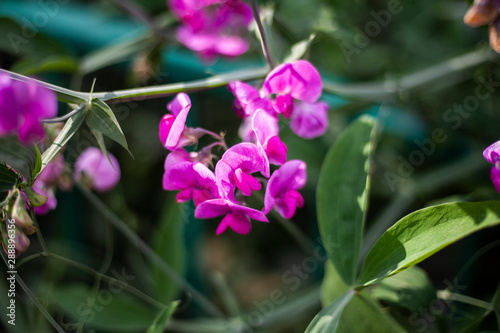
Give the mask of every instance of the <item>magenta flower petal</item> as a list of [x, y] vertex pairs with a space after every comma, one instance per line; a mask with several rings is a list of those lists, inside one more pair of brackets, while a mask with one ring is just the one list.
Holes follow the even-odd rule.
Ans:
[[320, 74], [312, 64], [304, 60], [299, 60], [292, 63], [287, 63], [280, 65], [271, 71], [267, 76], [264, 82], [262, 93], [265, 96], [270, 94], [285, 95], [290, 94], [293, 98], [307, 102], [312, 103], [316, 102], [322, 94], [322, 84]]
[[254, 114], [252, 120], [252, 127], [255, 133], [257, 140], [263, 147], [271, 137], [278, 135], [279, 131], [278, 119], [272, 115], [264, 111], [259, 109]]
[[251, 191], [258, 191], [261, 189], [261, 185], [259, 181], [254, 177], [244, 172], [239, 168], [237, 170], [236, 168], [234, 175], [235, 183], [236, 187], [240, 189], [243, 195], [247, 196], [251, 196]]
[[37, 207], [34, 207], [35, 214], [40, 215], [44, 215], [53, 210], [57, 207], [57, 200], [54, 193], [54, 188], [51, 186], [49, 186], [37, 178], [33, 185], [33, 189], [38, 193], [48, 198], [47, 202], [41, 206]]
[[490, 177], [493, 184], [496, 190], [500, 193], [500, 170], [493, 166], [491, 169], [490, 173]]
[[78, 158], [75, 164], [75, 179], [79, 181], [82, 179], [82, 172], [88, 181], [91, 188], [99, 192], [107, 192], [116, 186], [120, 178], [121, 174], [118, 161], [111, 153], [108, 153], [109, 161], [100, 149], [94, 147], [90, 147], [85, 150]]
[[228, 226], [236, 232], [238, 233], [245, 234], [249, 232], [251, 227], [250, 219], [252, 219], [263, 222], [268, 222], [268, 220], [264, 214], [260, 211], [247, 207], [238, 204], [225, 199], [213, 199], [202, 202], [195, 210], [195, 217], [201, 219], [210, 218], [225, 215], [217, 229], [216, 234], [220, 234], [226, 230]]
[[163, 188], [166, 190], [178, 190], [182, 191], [177, 196], [177, 202], [185, 202], [193, 199], [195, 206], [206, 200], [218, 197], [218, 190], [213, 172], [209, 170], [206, 166], [198, 162], [186, 161], [184, 155], [176, 152], [169, 154], [165, 162], [165, 172], [163, 178]]
[[232, 147], [225, 152], [221, 159], [217, 164], [215, 168], [216, 181], [221, 197], [234, 200], [234, 190], [236, 186], [235, 175], [236, 170], [239, 169], [243, 172], [249, 175], [256, 172], [260, 172], [265, 177], [269, 177], [270, 173], [270, 169], [268, 161], [263, 148], [251, 143], [241, 143]]
[[228, 88], [233, 94], [240, 103], [245, 105], [250, 103], [260, 98], [260, 94], [258, 90], [252, 86], [248, 84], [241, 81], [233, 81], [228, 84]]
[[500, 141], [497, 141], [484, 150], [483, 155], [486, 160], [490, 163], [495, 164], [500, 160]]
[[172, 118], [172, 115], [166, 114], [162, 119], [159, 126], [159, 135], [163, 145], [170, 150], [175, 150], [179, 146], [183, 132], [184, 132], [187, 116], [191, 107], [191, 103], [189, 98], [185, 93], [180, 93], [166, 106], [174, 115], [176, 119]]
[[[222, 220], [216, 232], [217, 236], [218, 235], [223, 232], [228, 226], [237, 233], [242, 234], [248, 234], [251, 229], [251, 222], [249, 217], [243, 214], [229, 213]], [[221, 229], [221, 225], [223, 226]]]
[[55, 117], [57, 113], [57, 102], [55, 93], [48, 89], [38, 85], [35, 81], [28, 81], [28, 82], [13, 80], [8, 74], [0, 73], [0, 136], [16, 133], [23, 143], [28, 143], [35, 142], [44, 138], [45, 133], [39, 119]]
[[276, 165], [281, 165], [285, 163], [287, 159], [287, 147], [281, 140], [278, 136], [273, 136], [268, 140], [264, 146], [265, 151], [269, 161], [269, 163]]
[[277, 211], [286, 218], [291, 218], [295, 212], [295, 207], [303, 205], [303, 198], [296, 190], [300, 189], [305, 185], [307, 177], [306, 169], [306, 165], [303, 161], [297, 160], [291, 160], [282, 165], [279, 169], [274, 172], [269, 180], [266, 190], [264, 201], [264, 207], [262, 211], [266, 214], [270, 212], [272, 208], [276, 206]]
[[303, 138], [308, 139], [312, 139], [320, 136], [324, 134], [328, 127], [328, 105], [324, 102], [310, 103], [300, 102], [296, 103], [294, 111], [290, 120], [290, 127], [294, 133]]

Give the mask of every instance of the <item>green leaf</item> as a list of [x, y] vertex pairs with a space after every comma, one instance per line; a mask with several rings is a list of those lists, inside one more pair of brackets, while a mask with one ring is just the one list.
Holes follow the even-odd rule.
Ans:
[[373, 119], [364, 117], [351, 125], [341, 134], [326, 156], [321, 169], [317, 191], [317, 210], [320, 233], [326, 250], [331, 260], [345, 283], [352, 286], [355, 280], [361, 245], [362, 234], [366, 211], [369, 187], [369, 164], [370, 154], [373, 149], [372, 134], [375, 123]]
[[175, 301], [173, 302], [172, 302], [168, 305], [158, 314], [153, 323], [148, 329], [146, 333], [160, 333], [164, 332], [166, 324], [179, 304], [181, 302], [179, 301]]
[[83, 109], [68, 119], [56, 138], [49, 148], [42, 154], [42, 165], [40, 173], [45, 167], [52, 159], [77, 131], [83, 122], [87, 114], [87, 110]]
[[313, 32], [309, 37], [308, 39], [299, 42], [291, 46], [290, 54], [289, 54], [284, 58], [283, 63], [288, 63], [296, 61], [302, 58], [306, 53], [309, 49], [312, 42], [316, 36]]
[[[184, 237], [185, 226], [188, 216], [186, 210], [190, 209], [190, 205], [186, 203], [181, 205], [177, 204], [173, 195], [166, 203], [162, 213], [158, 232], [156, 232], [153, 241], [153, 247], [156, 253], [178, 273], [183, 276], [186, 265], [186, 251]], [[179, 291], [179, 286], [161, 270], [154, 264], [152, 269], [155, 288], [156, 288], [155, 294], [160, 302], [165, 303], [172, 301], [177, 295]]]
[[22, 182], [23, 181], [21, 177], [13, 170], [2, 163], [0, 163], [0, 192], [8, 191], [8, 190], [12, 189], [13, 186]]
[[325, 262], [325, 272], [323, 280], [321, 286], [321, 301], [323, 306], [325, 306], [332, 302], [346, 292], [349, 288], [342, 279], [338, 272], [330, 261]]
[[[377, 302], [374, 301], [368, 292], [361, 291], [360, 295], [355, 295], [343, 311], [337, 328], [337, 332], [381, 332], [381, 333], [402, 331], [399, 325], [390, 315], [383, 311]], [[328, 304], [342, 295], [349, 288], [342, 280], [342, 279], [330, 261], [325, 264], [325, 274], [321, 288], [321, 294], [322, 304]]]
[[360, 294], [356, 294], [344, 310], [341, 316], [337, 330], [337, 333], [364, 332], [377, 333], [394, 333], [405, 332], [405, 330], [398, 324], [396, 320], [380, 307], [380, 305], [376, 302], [366, 293], [363, 290]]
[[306, 329], [305, 333], [335, 333], [342, 313], [354, 295], [356, 293], [352, 290], [348, 290], [342, 294], [342, 295], [320, 311], [314, 318]]
[[87, 115], [86, 121], [91, 130], [102, 133], [104, 135], [117, 142], [128, 151], [128, 147], [126, 139], [122, 130], [114, 114], [108, 105], [102, 101], [98, 99], [94, 99], [91, 103], [91, 108]]
[[11, 167], [22, 175], [29, 182], [31, 182], [33, 173], [37, 166], [37, 150], [34, 144], [29, 146], [23, 145], [15, 136], [9, 136], [0, 138], [0, 163], [4, 163]]
[[58, 288], [51, 293], [51, 300], [64, 312], [71, 318], [76, 321], [85, 321], [87, 326], [95, 328], [99, 331], [130, 332], [145, 331], [155, 319], [155, 313], [142, 303], [133, 298], [121, 290], [115, 285], [108, 288], [102, 288], [95, 294], [90, 287], [83, 284], [73, 283], [73, 284], [62, 286]]
[[414, 312], [418, 312], [420, 309], [428, 307], [429, 303], [436, 299], [436, 291], [433, 287], [425, 271], [417, 266], [413, 266], [408, 269], [403, 271], [384, 280], [376, 286], [372, 291], [371, 296], [375, 298], [397, 306], [403, 307]]
[[416, 211], [406, 216], [385, 232], [375, 244], [366, 257], [361, 273], [360, 284], [368, 285], [397, 273], [420, 262], [445, 247], [479, 230], [500, 224], [500, 202], [495, 201], [470, 203], [464, 202], [451, 203], [430, 207]]

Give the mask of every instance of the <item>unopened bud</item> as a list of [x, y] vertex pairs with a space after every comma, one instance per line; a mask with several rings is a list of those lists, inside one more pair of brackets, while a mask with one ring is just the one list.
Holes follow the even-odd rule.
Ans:
[[16, 251], [20, 253], [21, 253], [27, 250], [30, 244], [30, 240], [29, 239], [21, 228], [16, 227], [15, 247]]
[[35, 207], [39, 207], [44, 205], [48, 200], [48, 197], [42, 195], [34, 191], [33, 188], [26, 186], [24, 189], [24, 193], [25, 193], [30, 204]]
[[495, 21], [490, 24], [489, 29], [489, 35], [490, 45], [493, 50], [498, 53], [500, 53], [500, 38], [499, 27], [500, 29], [498, 22]]
[[31, 218], [26, 209], [26, 204], [23, 194], [19, 193], [14, 203], [12, 210], [12, 217], [15, 221], [15, 224], [21, 228], [31, 230], [32, 227], [34, 227], [33, 222]]
[[498, 10], [492, 0], [476, 0], [472, 6], [468, 10], [464, 17], [464, 23], [472, 27], [476, 27], [481, 26], [487, 24], [491, 22], [497, 18], [499, 14]]

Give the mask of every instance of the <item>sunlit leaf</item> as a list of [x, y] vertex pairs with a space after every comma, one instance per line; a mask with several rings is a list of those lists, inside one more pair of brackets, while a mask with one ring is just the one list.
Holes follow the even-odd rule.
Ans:
[[90, 129], [97, 132], [101, 133], [114, 141], [118, 143], [123, 147], [128, 150], [127, 142], [123, 132], [114, 114], [108, 105], [102, 101], [95, 98], [91, 103], [91, 108], [87, 115], [86, 122]]
[[451, 203], [426, 208], [413, 212], [399, 221], [384, 233], [369, 252], [363, 266], [360, 279], [360, 284], [367, 285], [383, 279], [418, 263], [445, 247], [481, 229], [500, 224], [500, 202], [496, 201], [470, 203], [466, 202]]

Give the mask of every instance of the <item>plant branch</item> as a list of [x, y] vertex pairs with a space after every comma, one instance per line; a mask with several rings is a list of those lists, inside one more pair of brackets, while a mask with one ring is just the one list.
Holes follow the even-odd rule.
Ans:
[[262, 49], [268, 65], [269, 69], [270, 69], [274, 68], [274, 64], [272, 59], [267, 41], [266, 33], [261, 20], [258, 9], [257, 2], [256, 0], [252, 0], [251, 3], [252, 12], [257, 26], [261, 42]]
[[91, 192], [80, 184], [76, 183], [77, 188], [83, 193], [90, 203], [94, 205], [106, 219], [109, 222], [119, 231], [147, 257], [150, 261], [154, 263], [168, 276], [178, 285], [188, 292], [192, 294], [193, 300], [197, 302], [200, 306], [204, 307], [207, 312], [215, 316], [223, 316], [222, 312], [217, 307], [190, 284], [186, 281], [173, 269], [155, 252], [133, 231], [118, 217], [97, 197]]

